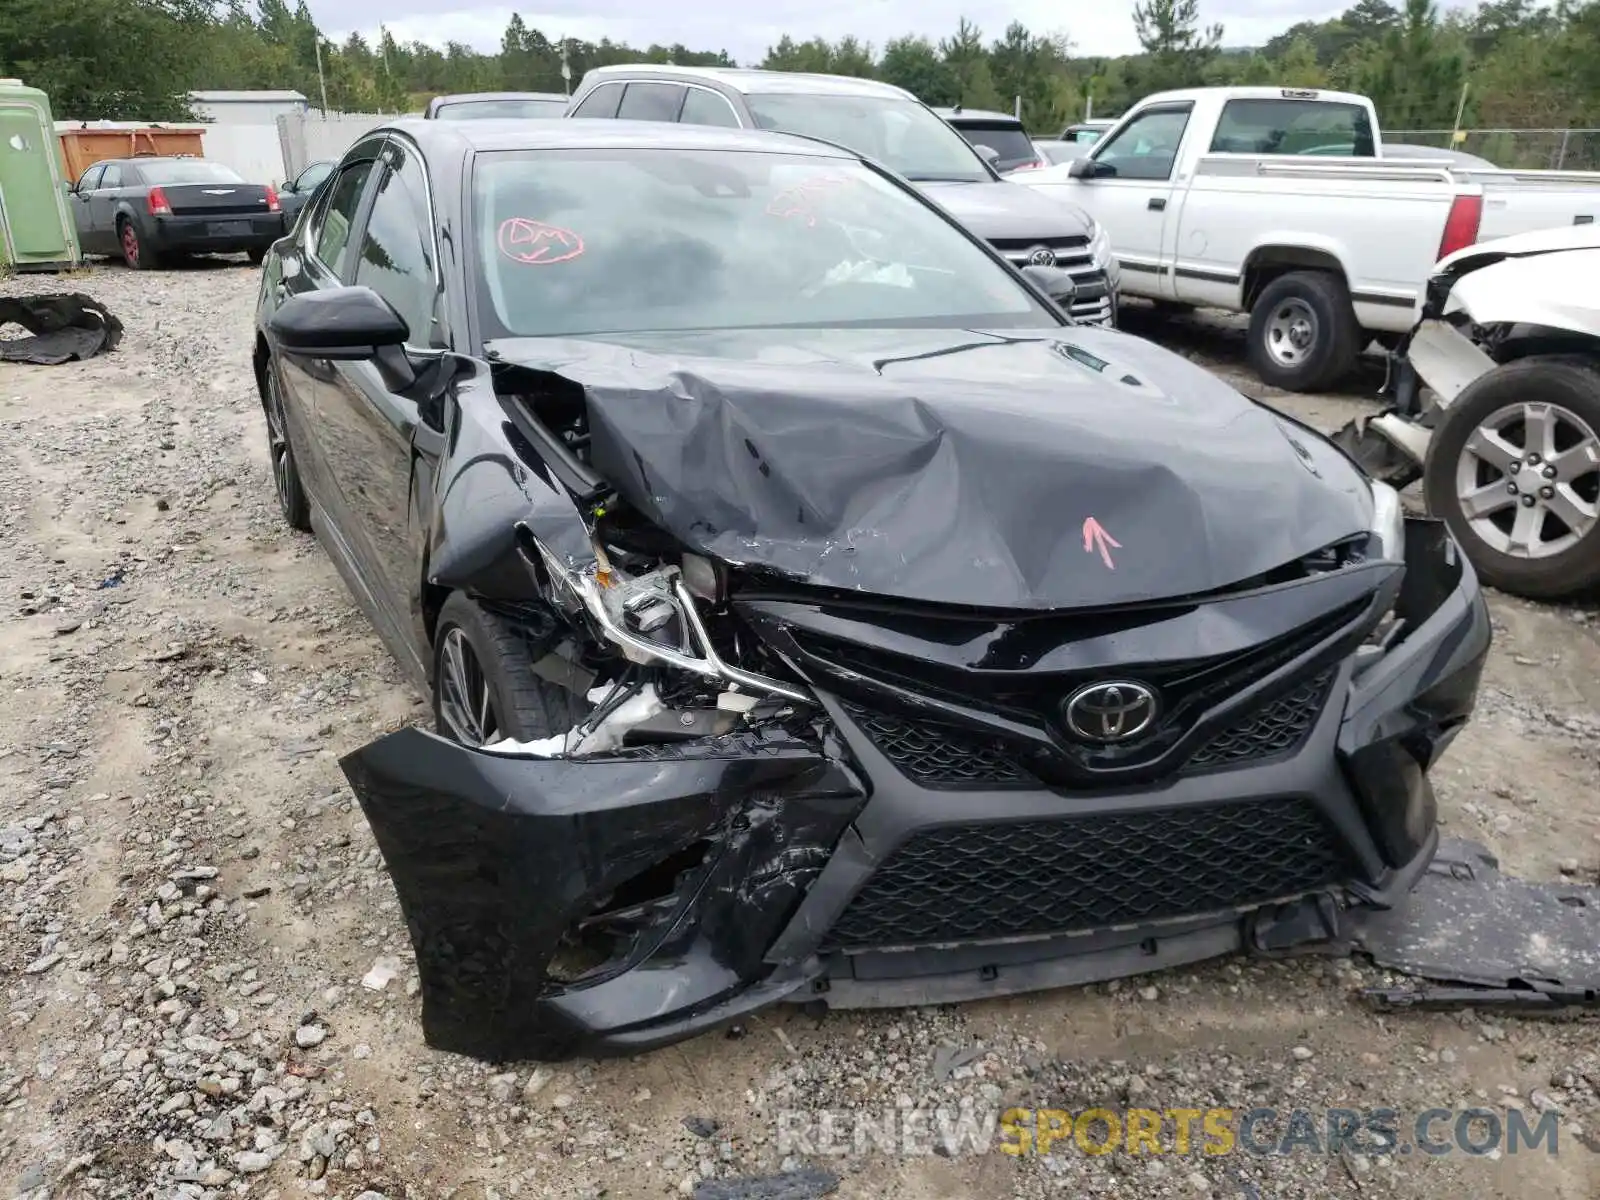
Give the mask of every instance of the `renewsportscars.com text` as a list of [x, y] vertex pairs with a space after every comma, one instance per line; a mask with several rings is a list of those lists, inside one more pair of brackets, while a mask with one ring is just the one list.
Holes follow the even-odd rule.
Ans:
[[1407, 1113], [1393, 1108], [1144, 1108], [1079, 1110], [963, 1105], [956, 1107], [825, 1110], [781, 1110], [777, 1115], [777, 1147], [783, 1155], [860, 1156], [976, 1155], [999, 1152], [1018, 1157], [1037, 1154], [1221, 1156], [1241, 1153], [1258, 1155], [1338, 1154], [1346, 1150], [1372, 1156], [1421, 1156], [1559, 1153], [1559, 1119], [1552, 1112], [1531, 1115], [1518, 1108], [1432, 1108]]

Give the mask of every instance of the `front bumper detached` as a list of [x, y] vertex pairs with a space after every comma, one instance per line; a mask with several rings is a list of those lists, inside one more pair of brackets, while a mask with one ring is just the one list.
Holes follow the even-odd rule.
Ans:
[[[992, 748], [951, 752], [910, 721], [815, 685], [829, 718], [815, 737], [767, 729], [586, 759], [522, 759], [467, 749], [414, 729], [392, 734], [348, 756], [342, 764], [371, 824], [397, 890], [418, 958], [426, 1039], [436, 1047], [494, 1061], [640, 1052], [702, 1032], [781, 999], [843, 1007], [951, 1002], [1124, 976], [1233, 952], [1335, 942], [1351, 910], [1393, 907], [1424, 873], [1438, 843], [1428, 771], [1470, 713], [1491, 629], [1472, 569], [1436, 521], [1407, 522], [1408, 564], [1394, 610], [1406, 623], [1399, 641], [1355, 649], [1377, 616], [1370, 612], [1281, 668], [1296, 675], [1250, 713], [1201, 736], [1189, 768], [1119, 787], [1045, 787]], [[631, 933], [601, 966], [562, 966], [563, 947], [598, 913], [632, 913]]]

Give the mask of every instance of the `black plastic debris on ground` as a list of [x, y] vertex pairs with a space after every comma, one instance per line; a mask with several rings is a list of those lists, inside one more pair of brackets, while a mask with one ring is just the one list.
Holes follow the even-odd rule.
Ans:
[[56, 365], [89, 358], [114, 350], [120, 342], [124, 330], [120, 320], [92, 298], [82, 294], [49, 294], [25, 296], [0, 297], [0, 330], [9, 325], [18, 325], [30, 335], [18, 338], [0, 338], [0, 361], [45, 365]]
[[702, 1181], [694, 1189], [693, 1200], [812, 1200], [832, 1194], [840, 1185], [840, 1177], [832, 1172], [807, 1168], [774, 1175], [736, 1179]]
[[1480, 843], [1451, 839], [1442, 842], [1433, 864], [1401, 907], [1356, 915], [1346, 948], [1364, 953], [1378, 965], [1424, 981], [1414, 985], [1368, 989], [1363, 998], [1385, 1009], [1445, 1009], [1469, 1006], [1546, 1009], [1600, 1003], [1600, 888], [1565, 882], [1530, 882], [1501, 874], [1496, 859]]

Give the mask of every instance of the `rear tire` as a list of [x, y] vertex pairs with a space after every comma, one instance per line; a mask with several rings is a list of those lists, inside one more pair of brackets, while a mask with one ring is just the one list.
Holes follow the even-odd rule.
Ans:
[[1600, 588], [1600, 519], [1590, 519], [1584, 529], [1574, 529], [1600, 504], [1600, 365], [1572, 358], [1533, 357], [1501, 365], [1469, 384], [1441, 414], [1429, 445], [1423, 480], [1429, 512], [1443, 519], [1486, 584], [1534, 600], [1557, 600]]
[[138, 233], [136, 225], [127, 217], [120, 217], [117, 224], [118, 239], [124, 263], [130, 270], [157, 270], [161, 265], [160, 255], [146, 244]]
[[571, 731], [589, 706], [567, 689], [541, 678], [533, 669], [536, 657], [526, 638], [509, 623], [460, 592], [451, 593], [440, 610], [434, 637], [433, 707], [437, 731], [442, 736], [466, 745], [482, 745], [505, 738], [531, 742]]
[[1312, 392], [1330, 389], [1354, 368], [1360, 349], [1361, 334], [1343, 278], [1326, 271], [1296, 271], [1275, 278], [1262, 289], [1251, 309], [1248, 336], [1249, 363], [1266, 384], [1293, 392]]
[[252, 249], [247, 251], [247, 259], [251, 266], [260, 266], [264, 261], [267, 251], [264, 249]]
[[275, 362], [269, 358], [265, 366], [265, 378], [262, 396], [269, 438], [269, 464], [273, 472], [275, 488], [283, 518], [292, 529], [302, 532], [312, 532], [309, 505], [298, 471], [283, 412]]

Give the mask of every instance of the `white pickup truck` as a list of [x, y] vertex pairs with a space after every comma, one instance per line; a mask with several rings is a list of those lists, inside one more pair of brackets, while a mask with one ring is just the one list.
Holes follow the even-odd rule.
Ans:
[[1121, 269], [1121, 292], [1171, 303], [1250, 312], [1249, 355], [1262, 380], [1291, 391], [1317, 391], [1338, 382], [1373, 338], [1388, 341], [1410, 329], [1423, 285], [1439, 258], [1472, 243], [1537, 229], [1594, 222], [1600, 211], [1600, 173], [1461, 169], [1440, 160], [1385, 158], [1373, 102], [1353, 93], [1234, 86], [1154, 93], [1129, 109], [1084, 158], [1011, 177], [1016, 183], [1074, 202], [1106, 228]]

